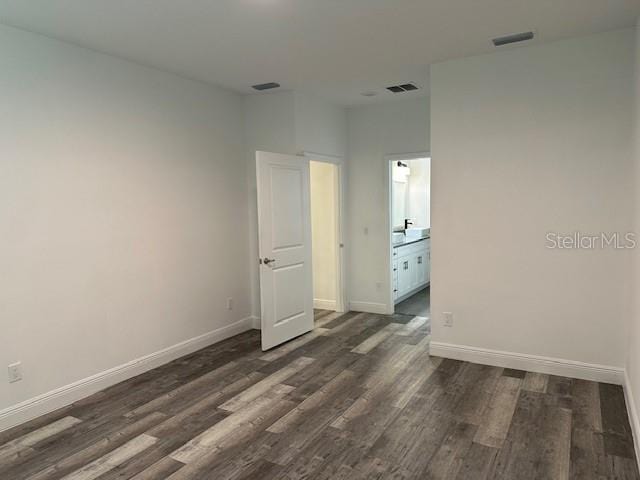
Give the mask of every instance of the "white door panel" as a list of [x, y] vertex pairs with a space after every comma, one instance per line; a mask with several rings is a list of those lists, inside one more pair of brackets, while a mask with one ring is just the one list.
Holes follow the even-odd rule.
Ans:
[[409, 259], [410, 271], [410, 290], [415, 289], [418, 285], [419, 280], [418, 275], [419, 277], [418, 264], [418, 253], [412, 253]]
[[296, 264], [284, 267], [275, 267], [273, 270], [275, 325], [292, 320], [296, 317], [305, 313], [305, 268], [304, 264]]
[[263, 152], [256, 152], [257, 172], [259, 238], [261, 305], [262, 350], [266, 350], [313, 329], [313, 297], [311, 251], [311, 235], [309, 185], [309, 161], [304, 157]]
[[417, 281], [418, 285], [422, 285], [426, 283], [426, 250], [417, 253]]
[[411, 281], [410, 268], [410, 256], [406, 256], [402, 257], [398, 260], [398, 295], [399, 297], [404, 295], [410, 290], [411, 286], [410, 281]]
[[271, 212], [272, 224], [272, 246], [275, 252], [297, 247], [302, 247], [304, 243], [304, 224], [303, 207], [301, 203], [303, 187], [303, 172], [298, 168], [283, 167], [278, 165], [271, 165], [270, 177], [271, 185], [271, 202], [272, 208]]

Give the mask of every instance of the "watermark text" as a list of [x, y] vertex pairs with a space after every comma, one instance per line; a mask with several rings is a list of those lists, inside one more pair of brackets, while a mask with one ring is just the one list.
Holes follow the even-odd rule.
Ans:
[[566, 233], [548, 232], [546, 235], [546, 248], [553, 249], [583, 249], [587, 250], [611, 248], [617, 250], [632, 249], [636, 248], [637, 242], [637, 235], [633, 232], [622, 233], [618, 232], [602, 232], [595, 234], [585, 234], [581, 232]]

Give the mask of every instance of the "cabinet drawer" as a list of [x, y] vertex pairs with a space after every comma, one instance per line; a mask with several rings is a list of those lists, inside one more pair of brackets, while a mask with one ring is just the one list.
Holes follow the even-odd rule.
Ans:
[[404, 257], [413, 253], [418, 252], [425, 249], [429, 240], [430, 239], [426, 239], [411, 244], [395, 248], [394, 251], [395, 255], [394, 258]]

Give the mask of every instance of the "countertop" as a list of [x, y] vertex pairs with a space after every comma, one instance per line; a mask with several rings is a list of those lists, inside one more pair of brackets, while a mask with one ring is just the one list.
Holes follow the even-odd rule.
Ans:
[[405, 240], [402, 242], [393, 244], [393, 248], [395, 248], [415, 243], [420, 241], [425, 240], [430, 238], [430, 236], [425, 236], [427, 237], [416, 238], [418, 239]]

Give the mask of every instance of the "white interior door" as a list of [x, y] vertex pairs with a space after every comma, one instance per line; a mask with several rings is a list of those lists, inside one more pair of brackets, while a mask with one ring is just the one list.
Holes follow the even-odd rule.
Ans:
[[309, 160], [304, 157], [263, 152], [256, 152], [259, 238], [262, 350], [266, 350], [309, 331], [314, 328], [311, 241]]

